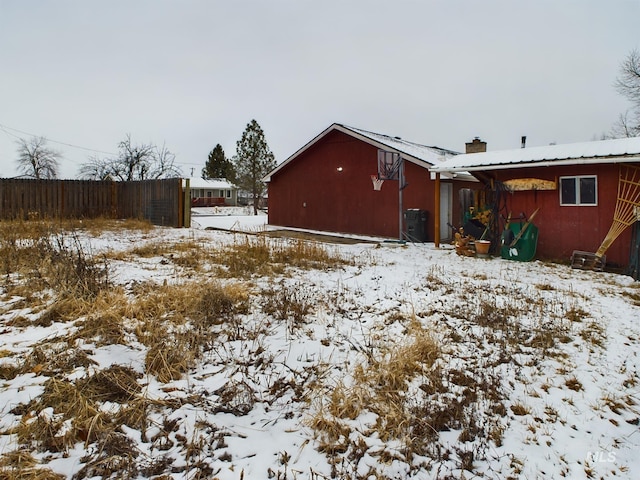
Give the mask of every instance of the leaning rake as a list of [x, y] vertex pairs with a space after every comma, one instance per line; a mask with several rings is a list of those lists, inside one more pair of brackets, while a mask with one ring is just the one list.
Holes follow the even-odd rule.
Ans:
[[593, 270], [603, 270], [605, 254], [609, 248], [625, 229], [640, 219], [640, 167], [627, 164], [621, 164], [619, 177], [617, 198], [613, 221], [611, 226], [601, 245], [595, 253], [591, 253], [574, 251], [572, 257], [572, 267]]

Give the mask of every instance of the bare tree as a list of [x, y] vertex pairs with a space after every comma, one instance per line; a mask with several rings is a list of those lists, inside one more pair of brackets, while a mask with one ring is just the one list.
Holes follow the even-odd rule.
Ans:
[[628, 55], [621, 65], [620, 69], [620, 73], [616, 80], [615, 86], [619, 93], [623, 95], [635, 105], [640, 107], [640, 51], [634, 48]]
[[175, 155], [164, 146], [158, 147], [151, 144], [143, 144], [137, 145], [132, 142], [130, 134], [127, 134], [126, 138], [118, 144], [119, 153], [117, 157], [101, 159], [96, 157], [89, 158], [89, 162], [81, 166], [80, 174], [83, 178], [98, 179], [107, 179], [125, 181], [178, 177], [181, 176], [181, 169], [175, 165]]
[[174, 153], [167, 149], [166, 145], [163, 143], [162, 147], [155, 147], [155, 160], [154, 168], [151, 173], [152, 178], [162, 178], [179, 177], [183, 174], [181, 170], [175, 163], [176, 158]]
[[613, 127], [612, 132], [613, 136], [618, 137], [631, 137], [640, 136], [640, 50], [634, 49], [628, 55], [622, 63], [620, 67], [620, 71], [615, 83], [616, 90], [628, 100], [632, 105], [630, 110], [620, 115]]
[[[628, 110], [624, 113], [619, 115], [611, 130], [611, 135], [607, 136], [609, 138], [620, 138], [640, 136], [640, 113], [630, 113]], [[631, 114], [635, 118], [629, 118]]]
[[110, 164], [104, 160], [97, 156], [92, 156], [88, 158], [88, 162], [80, 166], [79, 173], [80, 178], [96, 180], [114, 180], [111, 175]]
[[120, 154], [113, 163], [113, 174], [120, 180], [129, 181], [146, 179], [152, 160], [153, 146], [144, 144], [136, 145], [132, 143], [130, 134], [127, 134], [125, 140], [121, 141], [118, 146]]
[[18, 169], [21, 174], [39, 179], [51, 179], [57, 177], [59, 165], [60, 153], [45, 146], [47, 142], [44, 137], [33, 137], [29, 140], [20, 139], [18, 142], [19, 146], [18, 151], [18, 160], [17, 158]]

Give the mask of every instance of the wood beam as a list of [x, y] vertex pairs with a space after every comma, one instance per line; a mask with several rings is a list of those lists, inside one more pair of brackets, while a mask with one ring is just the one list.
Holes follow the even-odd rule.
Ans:
[[436, 171], [435, 176], [435, 185], [434, 189], [435, 193], [434, 211], [434, 219], [435, 223], [434, 228], [434, 239], [435, 247], [439, 249], [440, 243], [440, 239], [441, 235], [440, 228], [440, 219], [441, 215], [440, 208], [440, 199], [441, 195], [440, 188], [440, 173]]

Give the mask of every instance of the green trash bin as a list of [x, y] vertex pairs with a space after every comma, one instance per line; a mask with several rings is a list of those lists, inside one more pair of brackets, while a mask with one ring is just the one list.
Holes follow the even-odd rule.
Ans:
[[509, 238], [513, 239], [519, 234], [524, 224], [515, 222], [508, 225], [512, 235], [503, 234], [503, 243], [501, 249], [501, 257], [504, 259], [526, 262], [534, 259], [536, 252], [538, 236], [538, 228], [531, 222], [522, 235], [512, 247], [508, 246], [510, 242]]

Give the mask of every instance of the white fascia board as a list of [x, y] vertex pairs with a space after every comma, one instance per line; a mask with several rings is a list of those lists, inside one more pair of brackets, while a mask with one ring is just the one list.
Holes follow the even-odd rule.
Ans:
[[454, 166], [450, 167], [434, 166], [431, 171], [443, 173], [471, 172], [476, 171], [486, 171], [510, 169], [541, 167], [565, 166], [594, 164], [607, 164], [630, 163], [640, 162], [640, 154], [626, 157], [619, 156], [613, 157], [594, 157], [573, 159], [553, 160], [545, 160], [528, 162], [508, 163], [492, 165]]
[[425, 168], [429, 168], [432, 164], [426, 161], [406, 153], [389, 145], [387, 145], [375, 139], [361, 133], [339, 124], [334, 124], [335, 129], [341, 131], [341, 132], [354, 137], [364, 142], [372, 145], [380, 149], [397, 153], [404, 159]]

